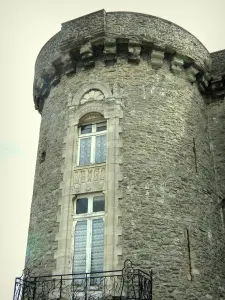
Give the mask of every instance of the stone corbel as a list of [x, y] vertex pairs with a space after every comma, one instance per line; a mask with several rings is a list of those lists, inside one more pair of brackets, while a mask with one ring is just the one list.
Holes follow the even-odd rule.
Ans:
[[209, 81], [211, 78], [210, 74], [207, 72], [205, 72], [203, 76], [202, 80], [205, 86], [208, 87], [209, 85]]
[[128, 47], [128, 51], [129, 55], [128, 57], [128, 61], [136, 63], [139, 63], [140, 61], [140, 59], [141, 47], [139, 42], [135, 40], [129, 40]]
[[212, 94], [214, 98], [221, 98], [225, 97], [225, 81], [222, 76], [220, 76], [216, 78], [212, 78], [211, 82], [211, 86]]
[[49, 91], [49, 84], [42, 78], [38, 78], [38, 80], [36, 82], [35, 87], [36, 93], [38, 96], [45, 97], [48, 95]]
[[196, 76], [199, 72], [199, 70], [197, 70], [194, 66], [190, 66], [187, 70], [186, 68], [186, 76], [189, 82], [194, 83], [196, 80]]
[[204, 73], [199, 79], [198, 82], [199, 80], [199, 87], [201, 91], [205, 93], [208, 92], [208, 88], [209, 84], [210, 76], [208, 73]]
[[153, 40], [149, 39], [143, 39], [142, 42], [142, 52], [145, 54], [149, 54], [151, 50], [152, 49], [154, 44]]
[[48, 96], [50, 89], [50, 88], [46, 81], [42, 78], [38, 78], [34, 84], [34, 95], [33, 93], [34, 99], [35, 107], [41, 114], [43, 107], [44, 103], [44, 99]]
[[41, 77], [51, 86], [54, 86], [58, 84], [60, 80], [60, 78], [57, 74], [55, 67], [51, 64], [52, 65], [47, 66], [44, 70]]
[[151, 64], [154, 69], [158, 69], [158, 68], [162, 67], [164, 59], [164, 51], [162, 50], [152, 50], [151, 57]]
[[63, 72], [64, 73], [68, 76], [69, 75], [73, 73], [75, 73], [76, 69], [75, 67], [75, 63], [72, 59], [69, 53], [66, 54], [62, 56]]
[[210, 58], [208, 58], [204, 60], [205, 69], [206, 69], [209, 74], [211, 72], [212, 60]]
[[116, 62], [117, 58], [117, 52], [116, 39], [112, 38], [106, 38], [106, 40], [104, 42], [104, 59], [106, 63], [111, 61], [112, 62]]
[[83, 62], [84, 67], [89, 67], [94, 66], [93, 53], [92, 45], [90, 42], [82, 46], [80, 50], [81, 58]]
[[182, 58], [176, 55], [174, 56], [173, 57], [171, 63], [171, 70], [174, 74], [178, 74], [182, 72], [183, 68], [183, 66], [184, 62]]

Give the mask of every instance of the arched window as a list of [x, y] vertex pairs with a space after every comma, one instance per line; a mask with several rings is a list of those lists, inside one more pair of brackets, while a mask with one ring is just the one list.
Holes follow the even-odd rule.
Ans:
[[78, 158], [77, 165], [87, 165], [91, 164], [104, 163], [106, 160], [106, 142], [107, 126], [107, 122], [101, 114], [97, 113], [90, 113], [81, 118], [78, 128], [79, 132], [78, 137], [79, 135], [78, 150]]

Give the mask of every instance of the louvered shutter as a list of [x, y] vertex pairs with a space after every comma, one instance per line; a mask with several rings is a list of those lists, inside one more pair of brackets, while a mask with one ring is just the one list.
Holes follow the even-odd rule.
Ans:
[[77, 221], [75, 228], [74, 243], [74, 249], [73, 268], [73, 273], [85, 273], [86, 271], [86, 256], [87, 236], [87, 220], [83, 220], [81, 221]]
[[92, 239], [91, 258], [91, 272], [96, 272], [103, 271], [104, 263], [104, 222], [103, 218], [99, 218], [101, 219], [93, 219], [92, 222]]

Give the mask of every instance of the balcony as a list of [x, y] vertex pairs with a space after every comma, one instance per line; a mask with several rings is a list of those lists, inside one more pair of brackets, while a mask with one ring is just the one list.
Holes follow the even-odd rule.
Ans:
[[121, 270], [109, 271], [90, 273], [68, 274], [62, 275], [46, 276], [34, 277], [26, 275], [16, 279], [14, 293], [14, 300], [93, 300], [140, 300], [152, 300], [152, 271], [148, 274], [139, 269], [135, 269], [132, 264], [128, 259], [124, 264], [124, 268]]

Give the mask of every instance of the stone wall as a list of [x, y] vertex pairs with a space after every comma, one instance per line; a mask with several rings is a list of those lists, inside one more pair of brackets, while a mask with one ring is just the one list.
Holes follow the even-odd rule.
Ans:
[[[209, 53], [196, 38], [178, 26], [162, 19], [135, 13], [107, 13], [103, 10], [84, 17], [64, 23], [61, 32], [44, 46], [38, 57], [35, 76], [35, 95], [37, 103], [42, 99], [42, 105], [37, 108], [42, 114], [42, 119], [28, 242], [27, 265], [37, 266], [37, 273], [53, 273], [58, 270], [63, 270], [62, 261], [69, 268], [71, 264], [70, 258], [72, 254], [71, 232], [63, 225], [72, 221], [71, 215], [60, 221], [60, 206], [64, 200], [65, 212], [71, 204], [69, 196], [75, 196], [75, 190], [71, 183], [66, 179], [73, 168], [68, 165], [73, 156], [71, 149], [74, 145], [73, 130], [69, 125], [77, 108], [75, 104], [70, 110], [67, 102], [71, 95], [76, 95], [87, 82], [103, 82], [113, 93], [114, 100], [122, 101], [123, 117], [119, 116], [118, 132], [116, 152], [119, 158], [116, 162], [122, 175], [113, 190], [108, 187], [105, 194], [117, 191], [118, 211], [116, 206], [111, 208], [115, 214], [113, 222], [119, 224], [114, 238], [116, 250], [115, 258], [122, 269], [124, 259], [130, 258], [137, 266], [147, 271], [153, 268], [154, 278], [153, 299], [223, 299], [225, 270], [224, 235], [224, 226], [221, 216], [221, 201], [223, 197], [223, 181], [225, 172], [223, 158], [224, 107], [224, 103], [207, 104], [203, 82], [206, 87], [210, 84], [207, 74], [209, 63]], [[58, 63], [56, 69], [43, 72], [44, 65], [53, 63], [52, 59]], [[66, 134], [71, 157], [66, 157], [65, 144]], [[66, 243], [66, 253], [63, 257], [62, 244]], [[55, 258], [62, 262], [57, 269]], [[49, 82], [54, 82], [49, 90], [46, 86]], [[109, 132], [113, 137], [113, 125]], [[107, 111], [115, 112], [113, 106]], [[67, 169], [62, 169], [66, 160]]]
[[151, 266], [154, 271], [154, 299], [168, 298], [177, 299], [195, 299], [211, 295], [213, 299], [219, 299], [219, 287], [222, 283], [222, 278], [225, 266], [224, 261], [224, 232], [220, 214], [208, 137], [206, 107], [203, 100], [196, 87], [190, 88], [185, 81], [170, 74], [166, 65], [158, 72], [150, 71], [144, 64], [140, 64], [140, 69], [129, 65], [125, 67], [118, 77], [124, 91], [125, 110], [123, 122], [123, 166], [122, 170], [124, 179], [121, 183], [124, 192], [120, 204], [122, 212], [121, 222], [123, 227], [122, 245], [123, 249], [123, 259], [129, 258], [139, 265], [146, 268]]
[[46, 101], [42, 114], [39, 142], [37, 157], [35, 177], [33, 191], [33, 196], [31, 210], [26, 259], [26, 266], [32, 269], [32, 273], [37, 274], [51, 274], [55, 266], [54, 252], [58, 246], [55, 238], [58, 231], [57, 214], [58, 202], [61, 197], [60, 183], [62, 179], [61, 169], [62, 161], [62, 153], [63, 141], [65, 134], [65, 128], [66, 102], [65, 95], [62, 87], [57, 87], [51, 91], [51, 93]]
[[222, 51], [219, 51], [211, 53], [212, 65], [212, 76], [215, 77], [213, 76], [217, 77], [223, 75], [224, 77], [225, 71], [225, 50], [220, 50]]
[[38, 56], [35, 71], [35, 78], [41, 73], [46, 65], [55, 60], [60, 54], [62, 46], [63, 52], [67, 49], [76, 48], [81, 44], [88, 40], [101, 37], [103, 33], [118, 37], [119, 36], [125, 38], [146, 39], [146, 42], [149, 38], [153, 43], [156, 42], [162, 49], [166, 46], [176, 51], [181, 52], [185, 55], [189, 56], [196, 60], [203, 66], [205, 64], [204, 60], [208, 52], [204, 45], [194, 36], [190, 33], [172, 22], [152, 16], [139, 13], [125, 12], [118, 12], [106, 13], [104, 9], [99, 11], [64, 23], [63, 22], [61, 31], [49, 40], [43, 47]]

